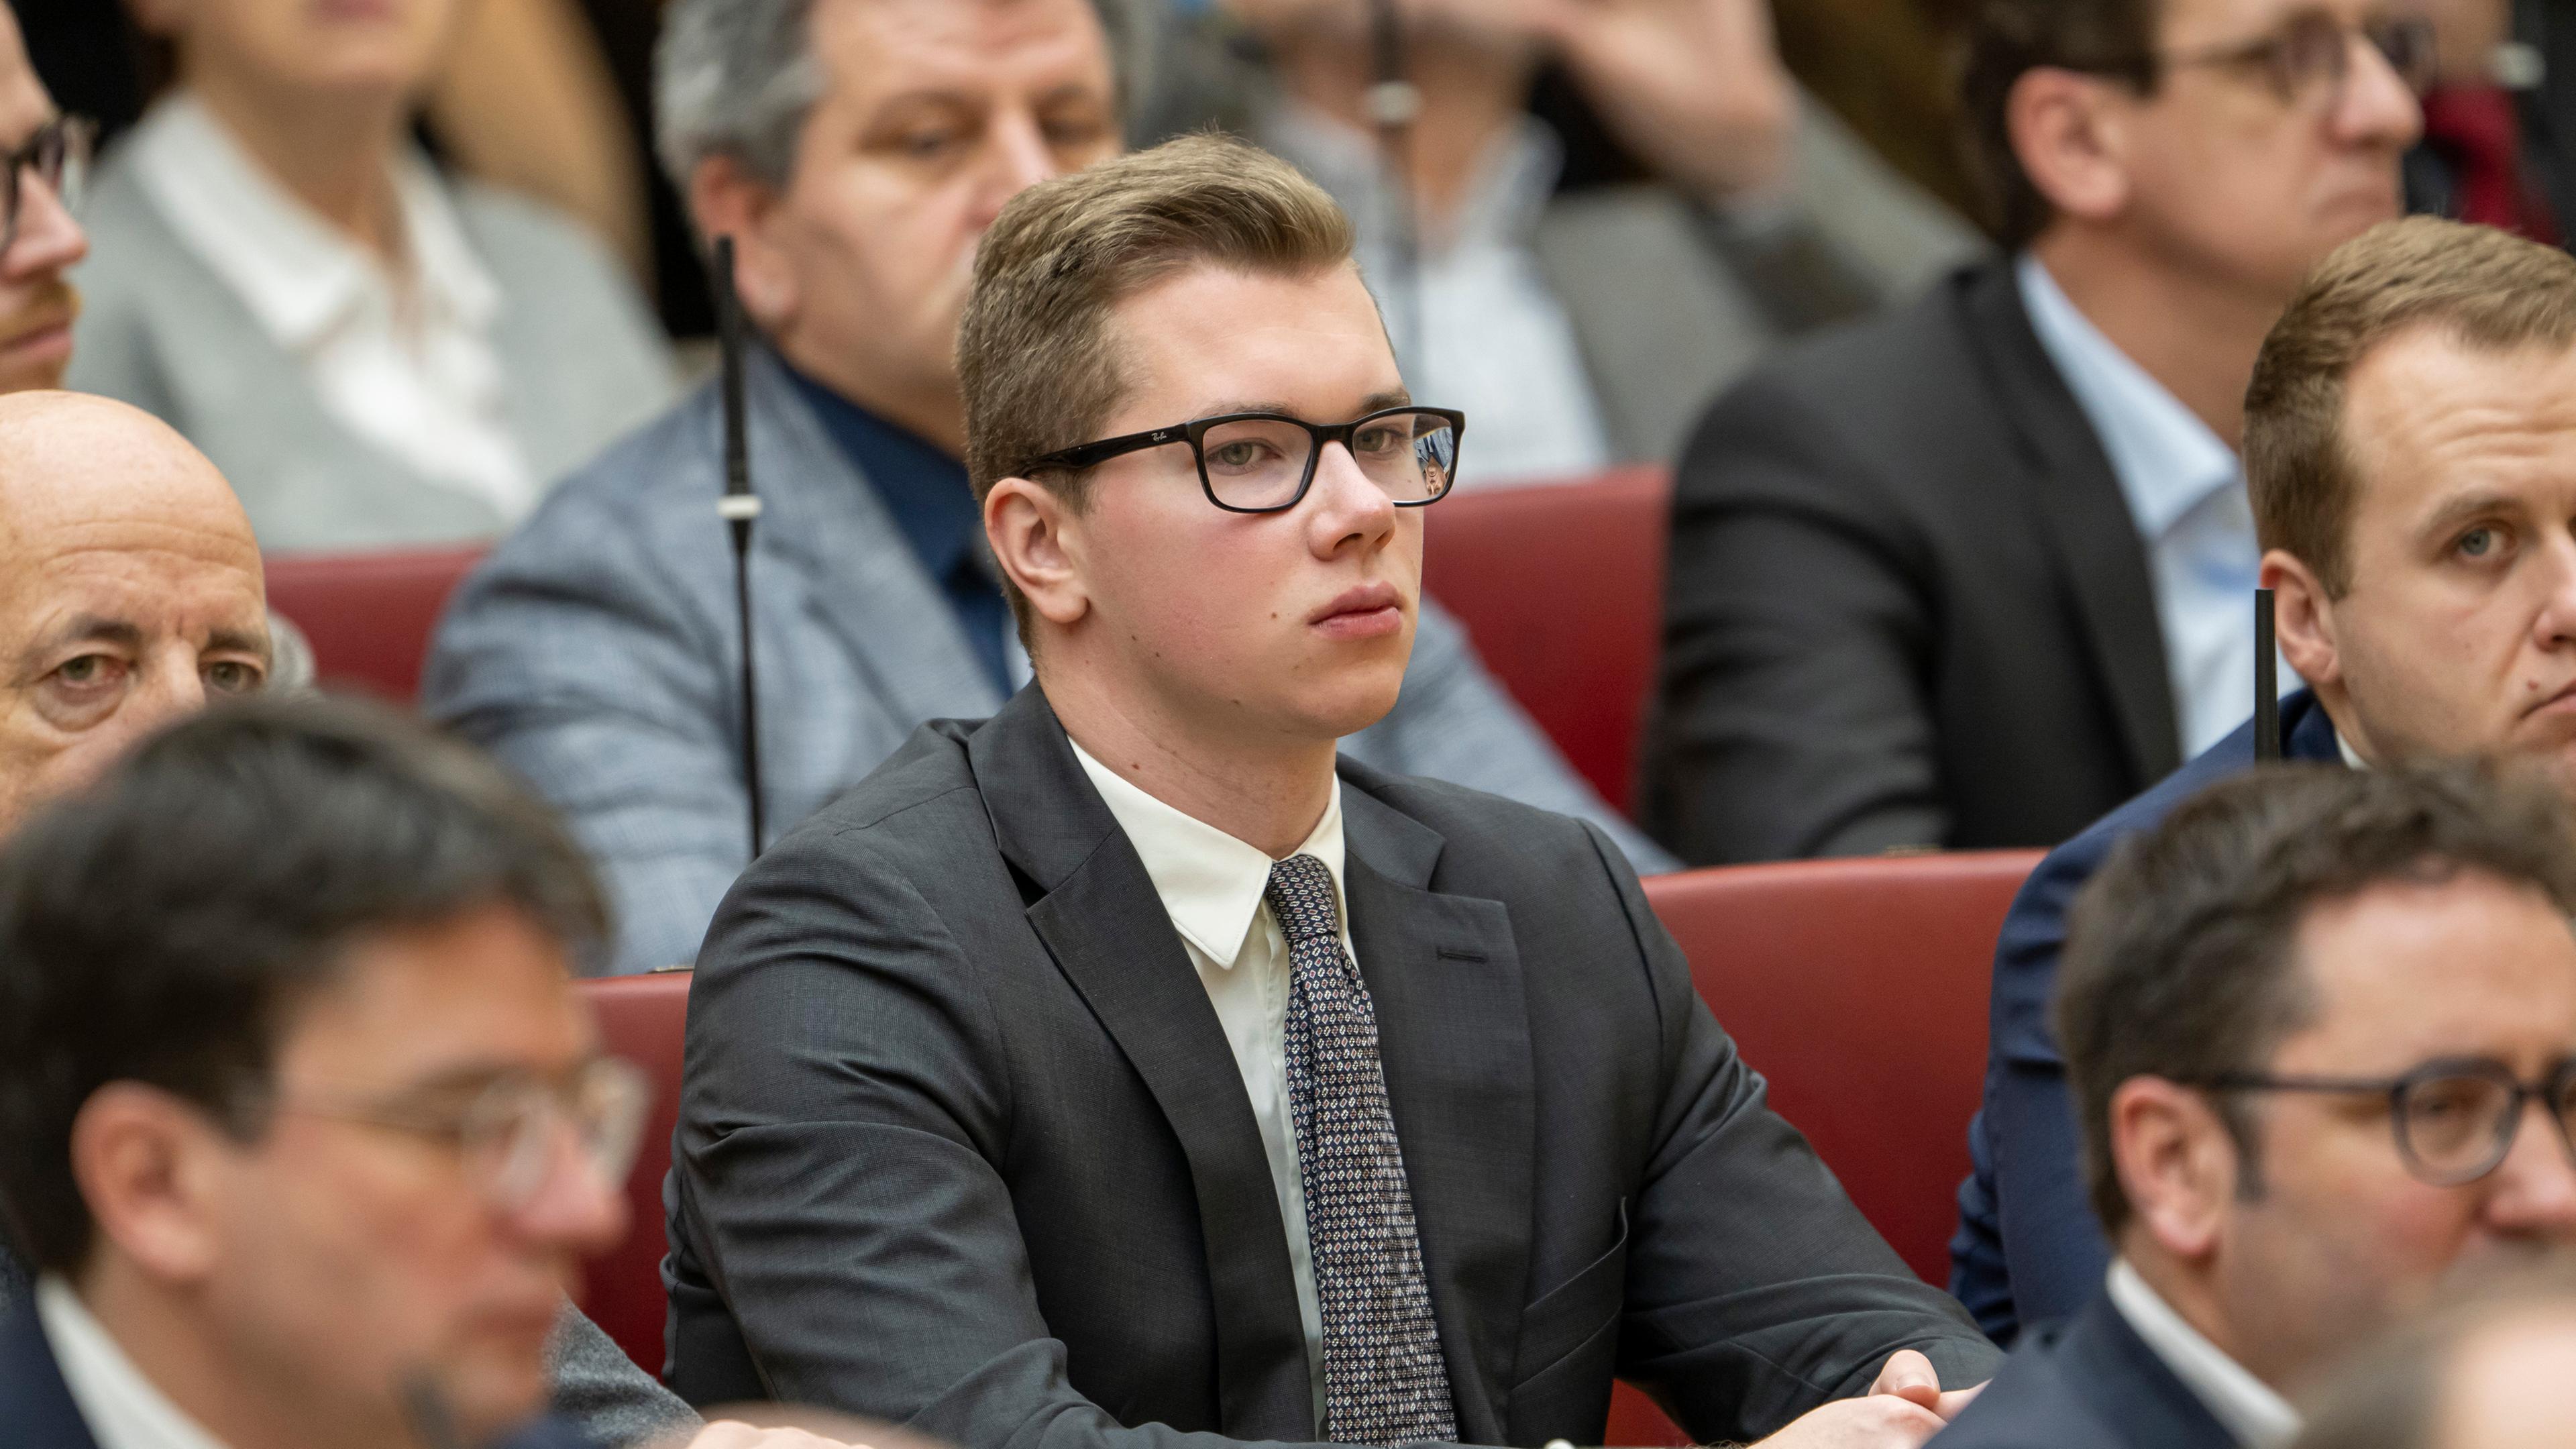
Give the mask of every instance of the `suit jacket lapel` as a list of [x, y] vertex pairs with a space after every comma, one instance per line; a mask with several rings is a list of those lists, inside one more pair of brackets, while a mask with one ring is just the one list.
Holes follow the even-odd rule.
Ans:
[[2106, 1295], [2099, 1294], [2066, 1326], [2062, 1349], [2068, 1375], [2098, 1407], [2100, 1421], [2116, 1430], [2126, 1442], [2147, 1449], [2236, 1449], [2236, 1440], [2192, 1390], [2181, 1381], [2124, 1319]]
[[1344, 801], [1350, 930], [1376, 1014], [1384, 1069], [1461, 1434], [1468, 1443], [1505, 1443], [1505, 1390], [1526, 1295], [1530, 1242], [1535, 1116], [1533, 1072], [1521, 969], [1508, 911], [1497, 901], [1441, 894], [1426, 888], [1443, 842], [1435, 832], [1345, 782]]
[[769, 511], [757, 538], [774, 546], [810, 583], [824, 622], [866, 673], [891, 714], [906, 721], [989, 717], [1002, 703], [938, 585], [926, 574], [874, 489], [827, 434], [796, 391], [775, 354], [755, 347], [747, 354], [746, 399], [751, 421], [754, 484]]
[[1189, 1162], [1214, 1300], [1221, 1423], [1228, 1438], [1314, 1441], [1313, 1388], [1282, 1220], [1266, 1158], [1231, 1048], [1143, 864], [1077, 764], [1043, 694], [1031, 685], [969, 741], [970, 758], [1002, 852], [1043, 894], [1026, 911], [1033, 928], [1154, 1097]]
[[7, 1425], [8, 1443], [31, 1449], [98, 1449], [63, 1377], [56, 1359], [44, 1335], [31, 1298], [0, 1317], [0, 1424]]
[[2084, 413], [2036, 337], [2007, 260], [1977, 269], [1960, 282], [1969, 329], [2034, 473], [2034, 501], [2055, 544], [2120, 726], [2128, 758], [2141, 786], [2168, 774], [2181, 763], [2179, 728], [2145, 548], [2110, 462]]

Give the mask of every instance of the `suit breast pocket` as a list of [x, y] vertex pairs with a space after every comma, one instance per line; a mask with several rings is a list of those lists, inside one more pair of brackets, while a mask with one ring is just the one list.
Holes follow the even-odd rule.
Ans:
[[1626, 1256], [1629, 1230], [1624, 1198], [1618, 1204], [1615, 1240], [1606, 1252], [1533, 1302], [1524, 1311], [1515, 1368], [1515, 1383], [1525, 1385], [1559, 1367], [1576, 1354], [1615, 1355], [1615, 1327], [1624, 1304]]

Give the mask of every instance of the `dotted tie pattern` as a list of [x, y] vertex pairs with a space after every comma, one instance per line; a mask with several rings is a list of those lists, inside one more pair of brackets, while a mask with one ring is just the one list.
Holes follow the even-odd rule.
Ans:
[[1340, 945], [1331, 876], [1319, 858], [1302, 854], [1273, 865], [1265, 894], [1291, 951], [1292, 981], [1285, 1026], [1286, 1065], [1322, 1329], [1327, 1421], [1324, 1436], [1336, 1443], [1374, 1445], [1457, 1438], [1454, 1408], [1423, 1267], [1415, 1217], [1384, 1083], [1373, 1004], [1354, 962]]

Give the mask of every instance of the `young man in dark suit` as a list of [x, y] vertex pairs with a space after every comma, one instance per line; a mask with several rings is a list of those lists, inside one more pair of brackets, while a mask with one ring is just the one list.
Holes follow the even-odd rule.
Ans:
[[1648, 767], [1648, 828], [1692, 864], [1934, 847], [2033, 847], [2057, 842], [2227, 734], [2247, 713], [2252, 654], [2243, 611], [2259, 557], [2236, 456], [2244, 385], [2266, 330], [2317, 260], [2399, 208], [2398, 160], [2420, 128], [2408, 82], [2425, 74], [2424, 28], [2387, 19], [2372, 0], [1985, 0], [1975, 25], [1966, 107], [1998, 195], [2004, 257], [1960, 273], [1918, 306], [1798, 348], [1716, 403], [1680, 462], [1668, 590], [1665, 676]]
[[[2454, 755], [2516, 755], [2541, 760], [2576, 798], [2576, 551], [2566, 523], [2576, 512], [2576, 263], [2560, 251], [2488, 229], [2416, 218], [2376, 230], [2335, 253], [2313, 276], [2268, 338], [2247, 399], [2248, 483], [2265, 548], [2261, 581], [2277, 590], [2281, 652], [2310, 685], [2281, 702], [2282, 755], [2358, 766]], [[1998, 942], [1985, 1108], [1970, 1134], [1976, 1173], [1961, 1191], [1962, 1229], [1954, 1244], [1954, 1289], [1997, 1337], [2073, 1312], [2098, 1286], [2110, 1252], [2084, 1198], [2064, 1064], [2049, 1021], [2070, 903], [2120, 841], [2152, 826], [2192, 792], [2253, 763], [2252, 724], [2050, 854], [2023, 888]]]
[[1423, 512], [1462, 468], [1459, 421], [1408, 396], [1337, 207], [1282, 161], [1206, 136], [1104, 164], [1015, 198], [983, 240], [960, 345], [972, 474], [1037, 676], [990, 722], [930, 724], [863, 784], [770, 850], [729, 894], [700, 955], [669, 1204], [676, 1388], [695, 1400], [769, 1391], [899, 1422], [962, 1445], [1162, 1446], [1223, 1440], [1525, 1444], [1601, 1438], [1614, 1374], [1646, 1384], [1702, 1439], [1913, 1445], [1935, 1430], [1995, 1359], [1953, 1303], [1908, 1277], [1735, 1056], [1617, 849], [1597, 827], [1450, 785], [1383, 774], [1337, 757], [1336, 741], [1385, 714], [1403, 678], [1418, 611]]
[[2576, 1243], [2576, 846], [2563, 800], [2531, 781], [2466, 765], [2362, 771], [2305, 763], [2224, 780], [2121, 849], [2078, 903], [2056, 1019], [2083, 1124], [2085, 1188], [2118, 1247], [2113, 1264], [2072, 1319], [2029, 1330], [1995, 1381], [1938, 1441], [1943, 1449], [2262, 1449], [2297, 1436], [2295, 1400], [2340, 1359], [2459, 1279], [2524, 1274]]

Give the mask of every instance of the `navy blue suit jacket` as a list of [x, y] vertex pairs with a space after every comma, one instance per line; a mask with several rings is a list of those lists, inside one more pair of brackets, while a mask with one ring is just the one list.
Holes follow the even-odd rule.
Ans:
[[[0, 1423], [9, 1449], [99, 1449], [66, 1383], [31, 1300], [23, 1300], [0, 1318]], [[494, 1449], [592, 1449], [592, 1442], [564, 1421], [549, 1416], [512, 1435]]]
[[[2157, 826], [2176, 805], [2212, 783], [2252, 767], [2254, 726], [2249, 723], [2047, 856], [2020, 890], [2001, 930], [1993, 974], [1989, 1055], [1982, 1110], [1969, 1127], [1973, 1171], [1959, 1192], [1961, 1223], [1952, 1245], [1952, 1290], [1996, 1341], [2010, 1345], [2019, 1328], [2068, 1317], [2100, 1290], [2110, 1257], [2084, 1187], [2077, 1124], [2049, 1017], [2069, 912], [2077, 896], [2122, 839]], [[2332, 721], [2304, 689], [2282, 701], [2283, 755], [2289, 759], [2334, 762], [2342, 758]]]
[[2148, 1347], [2113, 1306], [2098, 1282], [2093, 1296], [2072, 1320], [2033, 1328], [1976, 1400], [1932, 1441], [1936, 1449], [2237, 1449], [2234, 1437]]

